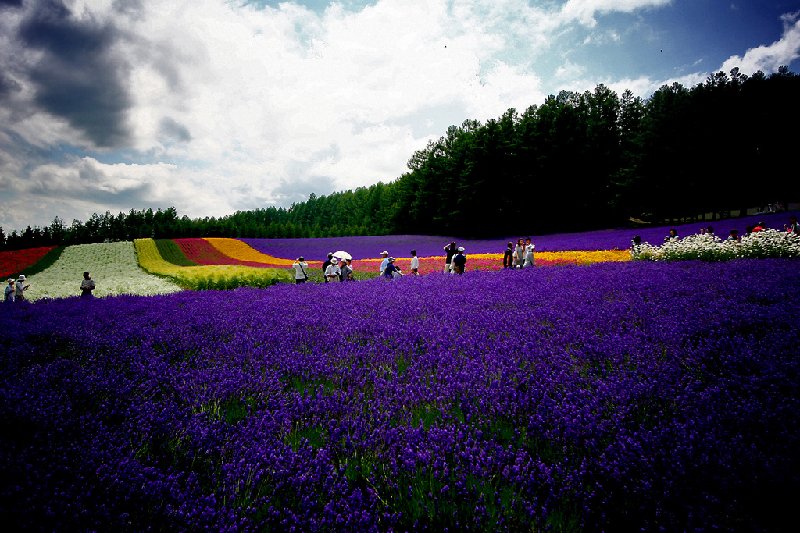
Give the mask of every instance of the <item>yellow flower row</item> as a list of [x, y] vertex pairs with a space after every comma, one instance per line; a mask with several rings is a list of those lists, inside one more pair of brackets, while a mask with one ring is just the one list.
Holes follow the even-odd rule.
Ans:
[[182, 287], [196, 290], [200, 289], [229, 288], [240, 286], [268, 286], [280, 279], [287, 281], [291, 279], [287, 270], [233, 265], [183, 266], [175, 265], [164, 260], [161, 256], [153, 239], [138, 239], [134, 242], [139, 265], [147, 272], [172, 278]]
[[241, 240], [229, 238], [205, 238], [211, 245], [225, 255], [238, 260], [259, 263], [272, 266], [276, 266], [289, 267], [293, 264], [293, 260], [274, 257], [256, 250]]
[[[631, 260], [630, 253], [628, 250], [601, 250], [599, 251], [560, 251], [552, 252], [548, 251], [536, 252], [534, 253], [535, 260], [540, 260], [546, 262], [559, 262], [577, 264], [589, 264], [601, 262], [622, 262]], [[503, 254], [499, 253], [488, 253], [484, 254], [468, 254], [468, 259], [481, 259], [496, 260], [502, 264]]]

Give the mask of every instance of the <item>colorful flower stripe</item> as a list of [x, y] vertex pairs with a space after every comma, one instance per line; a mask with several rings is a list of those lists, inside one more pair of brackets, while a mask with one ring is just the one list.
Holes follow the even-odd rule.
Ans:
[[199, 238], [187, 238], [183, 239], [173, 239], [189, 260], [193, 261], [201, 265], [213, 266], [214, 265], [223, 265], [246, 266], [261, 268], [267, 266], [262, 263], [258, 263], [250, 261], [243, 261], [226, 255], [215, 247], [205, 239]]
[[[535, 254], [535, 266], [580, 265], [585, 265], [603, 262], [622, 262], [631, 260], [630, 252], [626, 250], [609, 250], [605, 251], [575, 251], [553, 252], [540, 252]], [[502, 264], [503, 254], [467, 254], [467, 270], [497, 271], [502, 270]], [[444, 257], [433, 256], [429, 257], [420, 257], [420, 263], [419, 274], [425, 274], [443, 272], [444, 268]], [[377, 272], [381, 259], [371, 259], [353, 260], [354, 271]], [[410, 272], [410, 258], [397, 258], [395, 264], [406, 274]]]
[[93, 296], [100, 297], [126, 295], [148, 295], [165, 294], [180, 291], [180, 287], [170, 281], [143, 271], [139, 266], [133, 243], [129, 241], [107, 243], [96, 243], [67, 246], [57, 260], [50, 266], [41, 272], [27, 277], [30, 287], [26, 292], [26, 298], [31, 301], [46, 299], [79, 297], [83, 271], [89, 271], [97, 284]]
[[290, 277], [287, 271], [283, 269], [268, 268], [264, 266], [255, 267], [232, 264], [224, 264], [193, 266], [177, 266], [163, 259], [153, 239], [136, 239], [135, 244], [139, 265], [145, 270], [151, 273], [170, 277], [183, 287], [194, 290], [205, 289], [224, 289], [242, 286], [249, 286], [262, 287], [271, 285], [279, 281], [289, 281]]
[[0, 252], [0, 278], [4, 278], [7, 276], [21, 274], [25, 269], [30, 267], [43, 258], [47, 253], [55, 248], [53, 245], [46, 247], [42, 247], [30, 248], [21, 250], [7, 251]]
[[211, 244], [214, 248], [227, 257], [249, 264], [254, 264], [275, 267], [290, 267], [295, 260], [274, 257], [256, 250], [241, 240], [230, 238], [205, 238], [204, 240]]

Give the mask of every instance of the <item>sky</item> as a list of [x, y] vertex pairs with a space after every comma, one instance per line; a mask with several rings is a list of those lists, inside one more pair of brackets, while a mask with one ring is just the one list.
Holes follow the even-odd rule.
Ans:
[[603, 84], [621, 95], [626, 89], [645, 99], [661, 86], [675, 82], [691, 88], [716, 72], [773, 73], [782, 65], [800, 73], [800, 0], [337, 0], [244, 1], [233, 0], [0, 0], [0, 226], [7, 233], [30, 226], [47, 227], [57, 216], [67, 225], [95, 214], [175, 207], [180, 215], [201, 218], [272, 206], [288, 207], [309, 197], [392, 181], [403, 174], [413, 153], [468, 119], [484, 122], [514, 108], [520, 112], [563, 90], [583, 92]]

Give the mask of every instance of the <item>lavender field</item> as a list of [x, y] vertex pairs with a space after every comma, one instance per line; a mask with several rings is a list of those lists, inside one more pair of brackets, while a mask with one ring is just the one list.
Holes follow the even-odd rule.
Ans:
[[147, 297], [123, 296], [86, 301], [74, 298], [13, 307], [0, 314], [2, 352], [0, 457], [2, 521], [8, 530], [419, 531], [777, 531], [792, 521], [800, 482], [800, 357], [800, 262], [791, 258], [718, 262], [634, 262], [386, 280], [181, 293]]

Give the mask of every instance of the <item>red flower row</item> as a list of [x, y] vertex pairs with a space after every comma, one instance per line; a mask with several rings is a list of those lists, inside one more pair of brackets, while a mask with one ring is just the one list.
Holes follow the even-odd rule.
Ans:
[[30, 248], [21, 250], [7, 251], [0, 252], [0, 278], [4, 278], [8, 276], [22, 274], [26, 268], [31, 267], [39, 261], [49, 252], [55, 248], [53, 245], [46, 247], [42, 247]]

